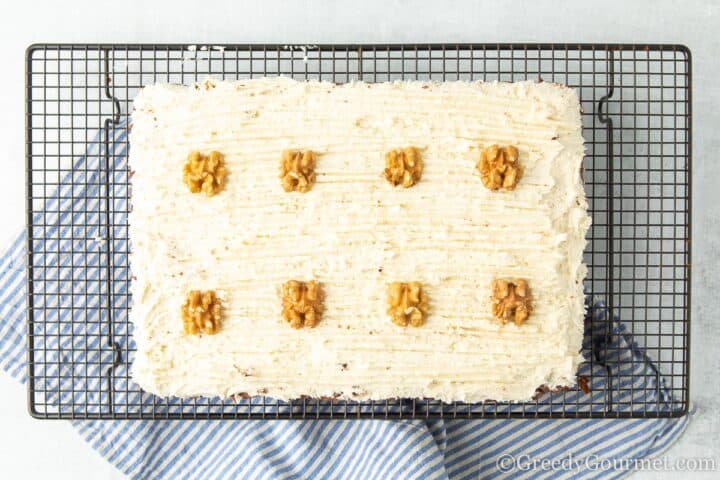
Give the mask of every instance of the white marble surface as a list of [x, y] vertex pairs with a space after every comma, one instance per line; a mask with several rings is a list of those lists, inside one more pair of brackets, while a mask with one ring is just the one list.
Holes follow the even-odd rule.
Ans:
[[[24, 221], [24, 47], [33, 42], [183, 42], [206, 43], [245, 42], [309, 43], [332, 42], [495, 42], [499, 41], [685, 43], [693, 53], [693, 208], [693, 292], [691, 397], [697, 410], [688, 431], [667, 454], [671, 457], [720, 457], [720, 361], [716, 348], [720, 327], [717, 317], [720, 276], [717, 272], [720, 256], [719, 173], [716, 156], [720, 148], [720, 62], [716, 61], [720, 45], [720, 4], [711, 0], [678, 2], [648, 0], [633, 2], [610, 0], [601, 3], [537, 0], [525, 2], [453, 2], [452, 8], [438, 1], [413, 2], [396, 0], [263, 2], [214, 1], [194, 2], [168, 1], [143, 2], [132, 0], [109, 2], [98, 0], [63, 2], [39, 1], [17, 2], [4, 6], [0, 22], [0, 44], [5, 50], [0, 87], [0, 140], [3, 150], [4, 181], [0, 193], [0, 244], [5, 245], [20, 229]], [[34, 421], [26, 413], [24, 388], [0, 373], [0, 419], [4, 434], [0, 436], [0, 455], [4, 476], [10, 477], [72, 479], [76, 478], [123, 478], [75, 435], [68, 422]], [[672, 478], [678, 474], [637, 473], [636, 478]], [[694, 474], [687, 478], [714, 478], [712, 474]]]

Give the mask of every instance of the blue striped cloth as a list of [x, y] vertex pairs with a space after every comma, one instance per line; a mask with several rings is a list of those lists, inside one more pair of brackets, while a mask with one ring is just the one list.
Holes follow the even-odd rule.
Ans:
[[[690, 415], [678, 419], [548, 420], [443, 420], [385, 421], [381, 420], [229, 421], [72, 421], [73, 425], [83, 439], [123, 473], [138, 479], [310, 478], [389, 479], [449, 478], [454, 479], [501, 478], [619, 478], [628, 474], [629, 470], [604, 471], [597, 467], [602, 459], [637, 459], [657, 455], [676, 440], [689, 422]], [[4, 371], [21, 382], [26, 382], [26, 235], [23, 231], [0, 260], [0, 365]], [[601, 359], [629, 378], [654, 378], [655, 368], [618, 323], [614, 323], [610, 358]], [[57, 212], [53, 227], [61, 229], [67, 225], [72, 212], [82, 210], [77, 204], [63, 205], [59, 192], [56, 199], [49, 196], [45, 209]], [[645, 396], [637, 401], [654, 402], [658, 410], [669, 410], [669, 393], [662, 382], [657, 388], [637, 388]], [[86, 155], [76, 161], [72, 173], [60, 181], [60, 192], [76, 171], [90, 172], [88, 165], [99, 160], [101, 146], [97, 142], [90, 145]], [[588, 338], [597, 338], [598, 329], [608, 328], [603, 305], [590, 305]], [[45, 265], [62, 265], [63, 248], [55, 238], [51, 249], [44, 239], [32, 247], [38, 252], [57, 251], [57, 256], [44, 258]], [[528, 469], [528, 461], [544, 459], [567, 460], [555, 469], [542, 468]], [[71, 369], [72, 356], [64, 358], [62, 346], [57, 345], [55, 363]], [[593, 395], [603, 395], [603, 375], [593, 371]], [[94, 191], [72, 191], [72, 202], [87, 202]], [[126, 152], [121, 148], [112, 151], [116, 165], [126, 165]], [[127, 128], [113, 130], [115, 144], [122, 145]], [[57, 398], [65, 391], [77, 391], [77, 385], [53, 385], [58, 389]], [[566, 398], [571, 404], [580, 392], [568, 392]], [[646, 398], [655, 391], [659, 392], [656, 398]]]

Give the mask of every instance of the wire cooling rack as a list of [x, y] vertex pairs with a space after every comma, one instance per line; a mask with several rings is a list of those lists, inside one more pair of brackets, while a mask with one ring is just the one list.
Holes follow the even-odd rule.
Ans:
[[[27, 52], [28, 364], [29, 409], [39, 418], [418, 418], [427, 417], [641, 417], [678, 416], [687, 412], [689, 397], [691, 98], [690, 52], [684, 46], [503, 44], [467, 45], [32, 45]], [[583, 133], [586, 143], [584, 177], [593, 223], [584, 257], [590, 271], [585, 283], [589, 308], [580, 374], [586, 378], [590, 393], [574, 390], [547, 393], [534, 402], [444, 403], [426, 398], [360, 402], [310, 399], [282, 402], [263, 397], [236, 400], [159, 398], [141, 391], [129, 378], [135, 349], [128, 317], [130, 272], [128, 262], [128, 116], [140, 87], [157, 82], [188, 84], [210, 75], [223, 80], [279, 75], [336, 82], [408, 80], [540, 80], [563, 83], [577, 90], [583, 107]]]

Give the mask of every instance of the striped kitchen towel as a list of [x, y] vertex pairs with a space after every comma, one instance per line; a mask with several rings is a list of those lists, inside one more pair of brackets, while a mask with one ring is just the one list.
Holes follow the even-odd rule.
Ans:
[[[690, 415], [677, 419], [547, 420], [440, 420], [386, 421], [382, 420], [224, 421], [73, 421], [78, 433], [99, 453], [128, 476], [139, 479], [310, 478], [386, 479], [405, 478], [620, 478], [631, 472], [626, 463], [612, 468], [612, 459], [638, 459], [657, 455], [678, 438], [690, 420]], [[83, 259], [84, 270], [67, 269], [68, 250], [59, 239], [94, 241], [92, 231], [74, 235], [72, 218], [76, 211], [87, 215], [98, 182], [96, 169], [87, 167], [100, 161], [100, 142], [94, 142], [65, 178], [59, 179], [58, 194], [46, 196], [45, 211], [54, 214], [43, 218], [43, 227], [59, 230], [32, 246], [36, 257], [41, 255], [44, 267], [63, 266], [72, 273], [66, 281], [58, 276], [55, 293], [61, 301], [74, 298], [63, 289], [73, 292], [73, 277], [93, 275], [87, 268], [102, 257], [93, 253], [94, 245], [77, 245], [72, 249], [93, 257]], [[19, 381], [26, 382], [26, 234], [22, 232], [0, 260], [0, 367]], [[613, 335], [603, 335], [608, 325], [602, 301], [589, 306], [588, 339], [611, 338], [609, 348], [596, 350], [613, 353], [598, 361], [616, 363], [623, 378], [659, 378], [653, 365], [618, 322], [613, 322]], [[69, 370], [69, 374], [52, 375], [63, 379], [60, 384], [45, 384], [56, 391], [56, 396], [77, 394], [76, 376], [72, 374], [72, 351], [62, 345], [46, 345], [46, 355], [57, 355], [48, 362]], [[639, 401], [653, 403], [658, 411], [669, 410], [670, 394], [661, 379], [655, 388], [638, 389], [645, 396]], [[94, 323], [65, 317], [60, 313], [54, 324], [71, 329]], [[603, 375], [593, 375], [592, 395], [603, 395]], [[126, 165], [126, 150], [113, 147], [114, 165]], [[113, 129], [114, 145], [122, 146], [127, 128]], [[568, 392], [565, 400], [572, 402], [582, 392]], [[55, 308], [47, 314], [72, 310]], [[647, 398], [648, 392], [657, 392], [655, 398]], [[69, 187], [70, 195], [60, 193]], [[80, 182], [75, 173], [84, 175]]]

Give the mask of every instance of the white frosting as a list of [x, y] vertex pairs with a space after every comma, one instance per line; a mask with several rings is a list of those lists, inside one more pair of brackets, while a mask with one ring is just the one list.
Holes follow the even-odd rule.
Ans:
[[[185, 87], [160, 84], [144, 88], [134, 102], [130, 160], [132, 170], [131, 255], [134, 335], [138, 346], [132, 377], [144, 390], [166, 396], [261, 394], [281, 399], [341, 395], [351, 398], [431, 397], [448, 401], [528, 400], [539, 386], [574, 385], [583, 331], [584, 237], [590, 221], [580, 176], [583, 148], [579, 103], [575, 91], [550, 83], [354, 83], [343, 85], [270, 78]], [[317, 328], [294, 330], [281, 318], [280, 285], [290, 279], [314, 279], [324, 283], [326, 310]], [[494, 143], [517, 145], [525, 173], [515, 192], [491, 192], [483, 186], [475, 168], [482, 146]], [[491, 281], [498, 277], [527, 277], [534, 296], [534, 310], [526, 325], [501, 325], [491, 316]], [[421, 280], [429, 296], [431, 312], [423, 328], [397, 327], [386, 316], [386, 291], [388, 282]], [[225, 190], [214, 197], [190, 193], [182, 180], [182, 167], [190, 150], [223, 152], [229, 174]], [[216, 289], [224, 302], [224, 322], [218, 335], [183, 335], [180, 308], [190, 289]], [[278, 178], [280, 153], [286, 148], [307, 148], [318, 152], [317, 182], [309, 194], [285, 193]], [[420, 183], [409, 189], [393, 188], [382, 175], [386, 150], [409, 145], [420, 147], [426, 164]]]

